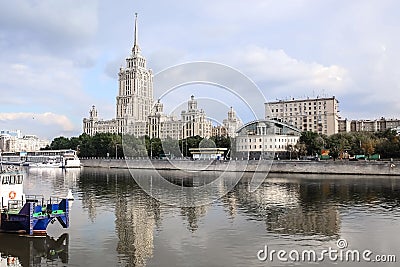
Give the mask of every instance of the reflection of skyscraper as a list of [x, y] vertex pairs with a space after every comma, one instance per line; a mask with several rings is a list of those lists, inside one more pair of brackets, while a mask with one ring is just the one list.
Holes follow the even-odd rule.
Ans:
[[204, 216], [207, 212], [207, 206], [203, 205], [205, 206], [189, 207], [182, 207], [181, 210], [181, 214], [185, 216], [186, 216], [188, 223], [188, 229], [193, 232], [197, 230], [198, 228], [198, 221], [200, 217]]
[[96, 218], [96, 204], [98, 204], [98, 202], [96, 200], [96, 196], [92, 192], [88, 192], [82, 195], [82, 207], [88, 211], [88, 216], [91, 222], [94, 222]]
[[148, 259], [152, 257], [153, 253], [153, 233], [156, 223], [157, 213], [153, 212], [159, 208], [154, 206], [155, 200], [143, 193], [136, 194], [138, 195], [128, 197], [122, 196], [118, 197], [115, 208], [116, 222], [116, 229], [118, 236], [117, 252], [126, 256], [120, 259], [126, 266], [145, 266]]
[[232, 192], [228, 192], [224, 197], [222, 200], [228, 207], [228, 212], [230, 217], [233, 218], [236, 216], [237, 212], [237, 200], [235, 194]]

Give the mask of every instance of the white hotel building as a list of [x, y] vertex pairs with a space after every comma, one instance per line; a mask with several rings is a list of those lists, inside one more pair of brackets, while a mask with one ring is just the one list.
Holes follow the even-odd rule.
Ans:
[[151, 70], [146, 67], [146, 60], [141, 53], [138, 43], [138, 36], [137, 17], [136, 15], [134, 27], [134, 41], [131, 54], [126, 60], [126, 66], [120, 68], [118, 76], [119, 84], [118, 94], [116, 98], [116, 118], [109, 120], [103, 120], [99, 119], [97, 109], [93, 105], [89, 113], [89, 118], [83, 118], [83, 132], [91, 136], [97, 133], [107, 133], [132, 134], [138, 137], [146, 135], [152, 138], [154, 137], [164, 139], [169, 137], [175, 139], [183, 139], [192, 136], [210, 137], [212, 133], [212, 122], [208, 120], [204, 110], [198, 108], [197, 101], [192, 95], [188, 101], [188, 106], [187, 110], [181, 112], [181, 119], [164, 114], [163, 109], [163, 105], [160, 101], [154, 102], [153, 91], [153, 75]]
[[246, 124], [237, 130], [235, 156], [239, 159], [260, 159], [260, 157], [267, 159], [271, 159], [274, 157], [279, 157], [290, 153], [294, 151], [294, 147], [297, 143], [302, 132], [297, 128], [275, 120], [257, 120]]

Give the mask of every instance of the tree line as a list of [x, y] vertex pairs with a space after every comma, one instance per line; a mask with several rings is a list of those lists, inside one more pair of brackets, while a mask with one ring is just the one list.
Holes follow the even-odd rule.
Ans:
[[[77, 150], [80, 157], [109, 157], [113, 158], [130, 157], [141, 157], [148, 156], [153, 158], [168, 157], [190, 157], [190, 148], [204, 148], [208, 147], [227, 148], [226, 156], [228, 159], [234, 149], [233, 139], [221, 136], [213, 137], [209, 139], [198, 136], [190, 137], [181, 140], [152, 138], [147, 136], [140, 138], [134, 136], [106, 133], [98, 133], [93, 136], [82, 134], [77, 137], [56, 137], [46, 149], [72, 149]], [[400, 158], [400, 139], [396, 132], [392, 130], [385, 130], [387, 131], [374, 133], [366, 132], [360, 132], [340, 133], [328, 136], [308, 131], [302, 133], [296, 146], [287, 147], [287, 153], [290, 153], [292, 158], [306, 156], [311, 156], [320, 155], [322, 150], [329, 151], [329, 156], [335, 159], [343, 157], [346, 155], [364, 155], [369, 156], [375, 154], [380, 154], [381, 158]]]
[[328, 136], [311, 132], [303, 132], [295, 149], [299, 155], [313, 155], [320, 154], [323, 149], [329, 150], [329, 155], [334, 159], [340, 158], [346, 155], [361, 155], [370, 156], [374, 154], [379, 154], [383, 158], [400, 158], [400, 139], [395, 130], [385, 130], [387, 131], [374, 133], [368, 132], [359, 132], [339, 133]]
[[141, 137], [136, 137], [132, 135], [126, 135], [107, 133], [98, 133], [92, 136], [85, 134], [81, 134], [80, 136], [67, 138], [62, 136], [54, 138], [50, 145], [42, 149], [47, 150], [70, 149], [77, 150], [79, 157], [108, 157], [112, 158], [133, 157], [144, 157], [146, 156], [154, 158], [173, 157], [171, 158], [190, 157], [191, 155], [189, 150], [192, 148], [203, 148], [210, 147], [227, 148], [227, 154], [231, 147], [231, 139], [223, 136], [212, 137], [208, 139], [197, 136], [190, 137], [180, 140], [176, 140], [169, 138], [162, 140], [158, 138], [151, 138], [147, 136]]

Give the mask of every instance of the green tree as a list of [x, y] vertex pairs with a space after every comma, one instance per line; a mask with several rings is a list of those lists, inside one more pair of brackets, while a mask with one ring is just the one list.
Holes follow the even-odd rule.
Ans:
[[310, 155], [320, 154], [322, 148], [324, 148], [324, 137], [320, 136], [318, 133], [310, 132], [312, 131], [307, 131], [302, 133], [299, 139], [299, 143], [304, 145], [306, 146], [307, 154]]
[[53, 140], [50, 145], [50, 149], [54, 150], [65, 149], [71, 149], [71, 144], [69, 139], [65, 137], [61, 136], [54, 139]]

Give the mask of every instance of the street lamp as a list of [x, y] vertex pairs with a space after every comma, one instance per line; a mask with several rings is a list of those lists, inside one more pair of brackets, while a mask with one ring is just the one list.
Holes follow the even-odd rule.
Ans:
[[116, 144], [115, 149], [115, 159], [117, 159], [117, 155], [118, 149], [117, 151], [118, 145], [119, 144]]
[[153, 157], [152, 145], [151, 138], [150, 140], [150, 159], [154, 158]]

